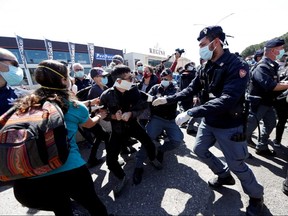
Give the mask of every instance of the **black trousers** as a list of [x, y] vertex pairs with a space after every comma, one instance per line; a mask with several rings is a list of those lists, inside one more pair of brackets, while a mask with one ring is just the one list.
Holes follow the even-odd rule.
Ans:
[[82, 167], [54, 175], [43, 177], [17, 180], [14, 184], [14, 194], [16, 199], [22, 204], [27, 207], [41, 210], [52, 211], [54, 212], [56, 216], [73, 216], [70, 197], [71, 198], [80, 204], [89, 211], [90, 214], [94, 216], [99, 215], [108, 215], [106, 208], [95, 192], [93, 181], [88, 169], [85, 164]]
[[144, 128], [141, 127], [139, 123], [135, 120], [131, 120], [128, 122], [116, 122], [111, 121], [112, 127], [112, 133], [110, 139], [106, 148], [106, 162], [109, 169], [118, 179], [124, 179], [125, 173], [121, 166], [118, 162], [118, 157], [120, 153], [122, 147], [127, 141], [127, 137], [133, 137], [137, 139], [144, 147], [150, 160], [155, 160], [156, 149], [154, 144], [151, 139], [146, 132]]
[[277, 120], [276, 131], [276, 136], [275, 138], [278, 143], [281, 143], [282, 138], [285, 127], [286, 121], [287, 123], [288, 115], [288, 104], [285, 99], [280, 101], [276, 101], [276, 103], [274, 105], [275, 111], [276, 109], [277, 116], [278, 122]]

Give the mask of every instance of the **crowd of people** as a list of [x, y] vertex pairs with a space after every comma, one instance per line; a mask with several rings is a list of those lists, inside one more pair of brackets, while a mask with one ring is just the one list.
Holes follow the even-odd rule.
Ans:
[[[89, 168], [104, 162], [96, 157], [100, 143], [104, 141], [106, 153], [106, 163], [110, 172], [117, 178], [118, 182], [113, 189], [115, 196], [120, 196], [128, 181], [119, 155], [136, 152], [133, 182], [136, 186], [141, 183], [144, 170], [144, 162], [148, 162], [157, 170], [162, 169], [165, 152], [172, 150], [184, 144], [184, 136], [180, 127], [187, 126], [187, 133], [197, 136], [192, 148], [199, 159], [209, 167], [215, 175], [207, 184], [212, 188], [218, 188], [224, 185], [235, 185], [235, 180], [231, 172], [239, 179], [244, 191], [250, 198], [245, 215], [258, 215], [262, 212], [264, 189], [245, 161], [249, 155], [247, 144], [255, 148], [256, 154], [273, 157], [277, 154], [268, 147], [271, 132], [276, 127], [276, 136], [273, 142], [275, 147], [281, 147], [281, 141], [288, 115], [286, 98], [288, 86], [287, 75], [288, 75], [287, 56], [284, 49], [285, 41], [279, 38], [270, 39], [262, 49], [255, 52], [253, 66], [239, 55], [229, 52], [225, 34], [220, 26], [208, 26], [201, 31], [197, 39], [199, 43], [200, 66], [196, 68], [195, 62], [190, 62], [182, 68], [176, 68], [180, 53], [174, 53], [174, 62], [170, 68], [166, 68], [163, 62], [155, 68], [137, 60], [135, 72], [125, 65], [123, 57], [119, 55], [114, 56], [108, 68], [95, 67], [90, 70], [89, 75], [84, 74], [84, 67], [79, 63], [73, 64], [71, 68], [74, 74], [72, 78], [66, 64], [53, 60], [43, 60], [35, 70], [35, 80], [41, 85], [32, 94], [24, 90], [10, 87], [20, 83], [23, 78], [23, 72], [19, 66], [17, 58], [8, 50], [0, 48], [0, 114], [5, 113], [15, 102], [25, 110], [49, 98], [54, 100], [63, 111], [68, 128], [68, 135], [72, 136], [80, 129], [84, 137], [93, 136], [93, 142], [87, 165], [81, 154], [74, 135], [68, 161], [61, 167], [43, 176], [17, 180], [14, 184], [14, 193], [17, 200], [26, 207], [52, 211], [57, 215], [72, 215], [71, 198], [88, 210], [91, 215], [108, 215], [106, 207], [97, 196], [90, 173]], [[219, 159], [209, 150], [217, 141], [225, 158], [225, 162]], [[288, 173], [287, 178], [283, 183], [283, 192], [288, 195]], [[260, 131], [257, 142], [253, 133], [258, 126]], [[173, 74], [177, 70], [180, 78], [175, 82]], [[131, 146], [136, 143], [140, 144], [139, 151]], [[192, 127], [197, 120], [197, 127]]]

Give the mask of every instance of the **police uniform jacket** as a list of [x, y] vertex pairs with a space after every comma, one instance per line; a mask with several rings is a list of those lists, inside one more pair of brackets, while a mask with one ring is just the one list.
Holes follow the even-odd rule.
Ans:
[[[178, 101], [166, 104], [159, 106], [151, 106], [151, 114], [152, 116], [155, 115], [167, 120], [171, 120], [176, 118], [177, 113], [177, 102]], [[157, 84], [152, 87], [148, 93], [149, 94], [156, 97], [174, 95], [177, 91], [177, 89], [172, 82], [171, 82], [167, 88], [165, 89], [161, 84]]]
[[251, 73], [250, 94], [251, 95], [255, 96], [259, 96], [261, 97], [260, 104], [268, 106], [272, 106], [274, 102], [276, 97], [280, 92], [274, 92], [273, 90], [276, 86], [279, 81], [278, 71], [279, 65], [274, 61], [266, 57], [262, 58], [262, 59]]
[[188, 112], [192, 117], [204, 117], [205, 124], [218, 128], [226, 128], [237, 127], [244, 123], [243, 110], [243, 103], [244, 103], [246, 87], [249, 79], [249, 65], [240, 57], [235, 56], [237, 55], [230, 53], [229, 49], [224, 49], [223, 55], [215, 62], [208, 61], [204, 68], [200, 70], [189, 86], [187, 88], [176, 94], [167, 98], [168, 103], [182, 100], [191, 97], [191, 100], [194, 94], [200, 93], [202, 105], [189, 109]]

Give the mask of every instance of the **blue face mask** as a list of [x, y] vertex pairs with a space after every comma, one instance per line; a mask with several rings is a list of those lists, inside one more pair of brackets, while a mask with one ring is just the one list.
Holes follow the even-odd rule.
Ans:
[[24, 76], [23, 71], [20, 67], [17, 67], [0, 62], [1, 64], [6, 65], [9, 69], [9, 71], [7, 72], [0, 72], [0, 74], [7, 83], [7, 85], [12, 86], [19, 85], [23, 79]]
[[201, 48], [200, 47], [199, 53], [201, 58], [205, 60], [210, 60], [212, 58], [214, 50], [215, 50], [215, 48], [211, 51], [209, 48], [210, 44], [215, 40], [212, 41], [207, 45]]
[[162, 79], [161, 84], [163, 87], [168, 87], [170, 83], [171, 82], [167, 80], [163, 80]]
[[77, 71], [79, 72], [75, 72], [75, 77], [80, 78], [84, 77], [84, 71]]
[[281, 59], [285, 53], [284, 49], [282, 49], [278, 52], [280, 53], [276, 56], [276, 59]]
[[106, 77], [102, 77], [101, 80], [102, 84], [106, 85], [108, 82], [108, 78]]
[[139, 71], [143, 71], [143, 66], [138, 66], [137, 69]]

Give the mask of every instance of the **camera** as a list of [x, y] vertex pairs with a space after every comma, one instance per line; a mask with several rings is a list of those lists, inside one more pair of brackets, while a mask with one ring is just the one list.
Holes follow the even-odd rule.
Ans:
[[178, 48], [174, 50], [179, 53], [181, 57], [181, 55], [186, 51], [183, 49]]

